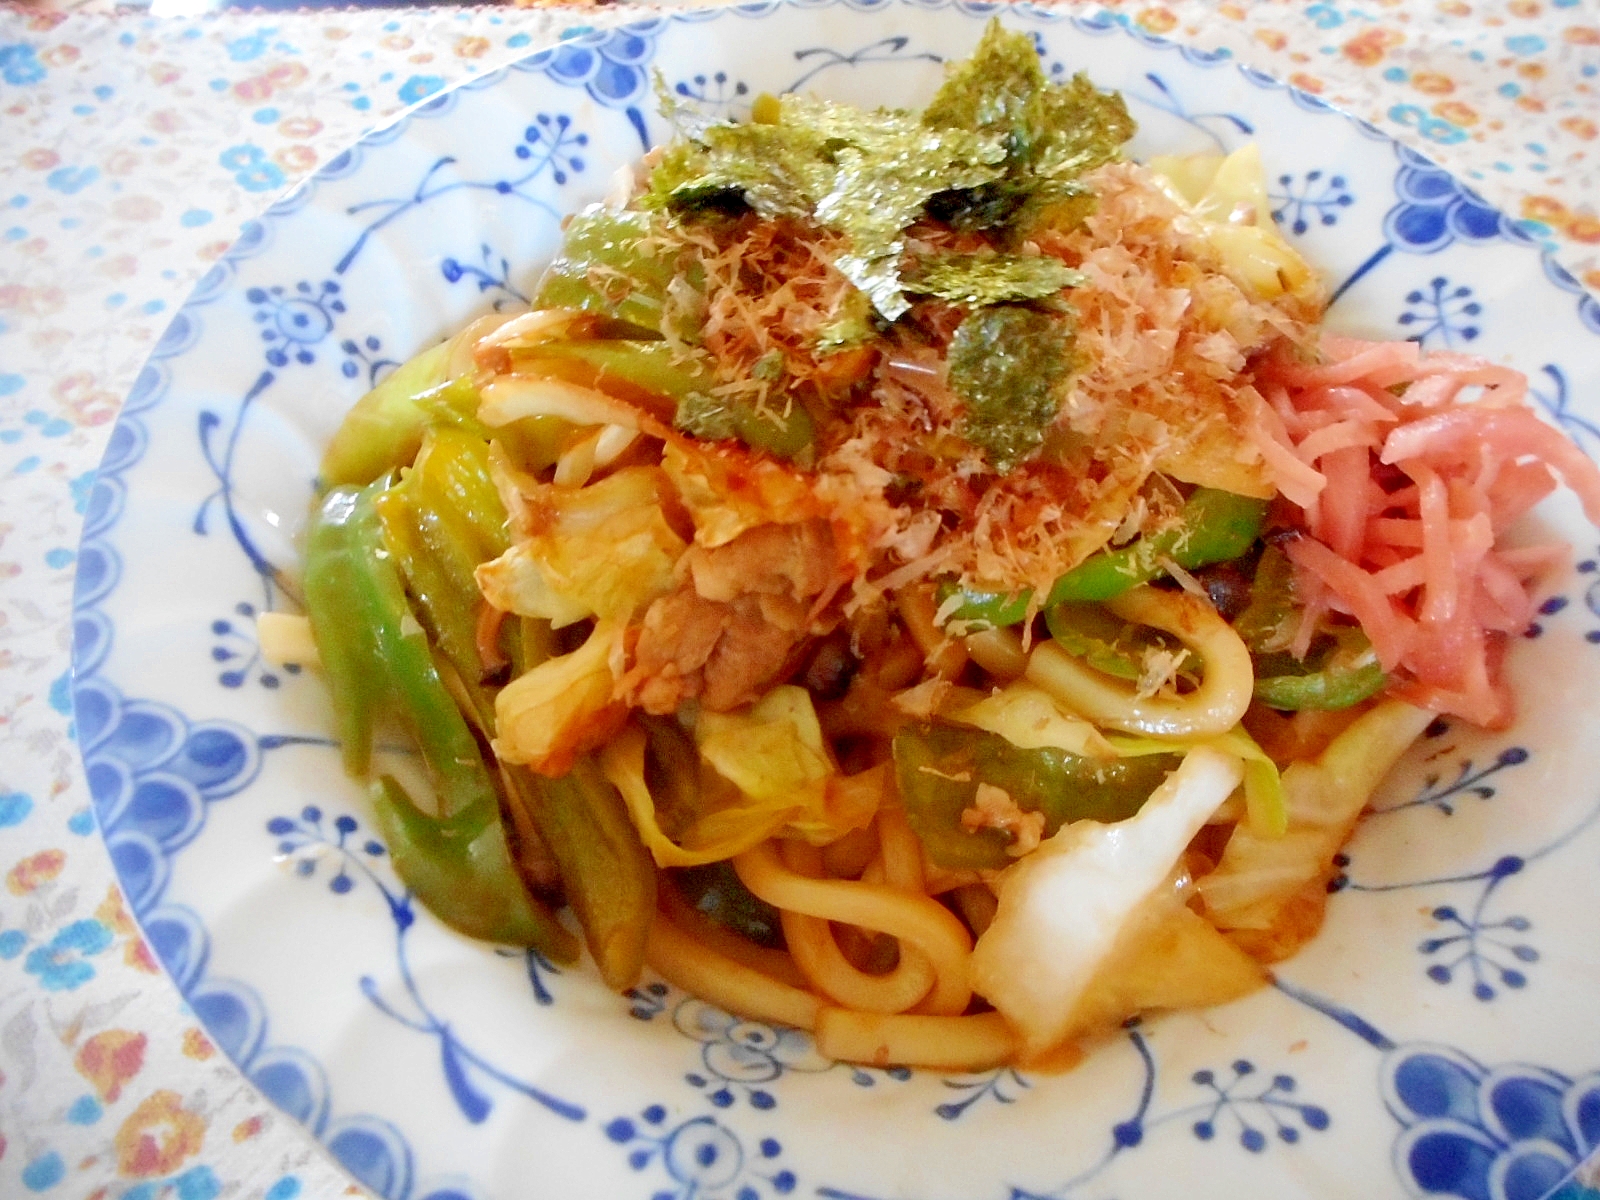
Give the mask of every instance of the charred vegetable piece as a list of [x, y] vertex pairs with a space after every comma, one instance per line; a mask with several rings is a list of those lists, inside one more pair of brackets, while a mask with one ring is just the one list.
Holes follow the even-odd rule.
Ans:
[[652, 861], [632, 823], [620, 794], [604, 777], [591, 759], [581, 758], [567, 775], [559, 778], [540, 777], [520, 768], [508, 768], [508, 802], [522, 806], [559, 868], [569, 904], [577, 916], [591, 954], [606, 985], [621, 992], [636, 983], [643, 965], [645, 945], [655, 908], [657, 879]]
[[1054, 748], [1020, 749], [996, 733], [936, 725], [920, 725], [904, 728], [893, 740], [893, 753], [900, 794], [909, 822], [934, 863], [949, 868], [1001, 868], [1016, 860], [1006, 853], [1011, 838], [997, 830], [963, 828], [962, 813], [975, 806], [978, 786], [981, 782], [1003, 790], [1021, 811], [1044, 813], [1044, 837], [1052, 836], [1064, 823], [1084, 818], [1110, 822], [1132, 816], [1181, 758], [1170, 754], [1110, 759], [1087, 758]]
[[[1099, 552], [1057, 579], [1043, 607], [1065, 602], [1104, 601], [1165, 574], [1162, 560], [1167, 558], [1186, 570], [1238, 557], [1249, 549], [1259, 535], [1268, 504], [1264, 501], [1209, 488], [1197, 488], [1186, 503], [1177, 526], [1142, 537], [1123, 548]], [[1027, 617], [1032, 596], [1030, 591], [1011, 594], [948, 586], [940, 592], [942, 605], [953, 594], [961, 594], [963, 602], [947, 619], [997, 626], [1013, 625]]]
[[1233, 628], [1253, 653], [1260, 654], [1286, 650], [1294, 641], [1302, 608], [1294, 586], [1294, 568], [1286, 554], [1276, 544], [1264, 546], [1251, 581], [1248, 604], [1232, 621]]
[[497, 808], [472, 807], [450, 818], [434, 818], [421, 811], [394, 778], [385, 775], [372, 786], [372, 800], [377, 822], [398, 874], [420, 901], [438, 918], [466, 936], [513, 945], [534, 947], [556, 961], [569, 964], [577, 959], [578, 943], [549, 910], [529, 895], [512, 861]]
[[728, 860], [698, 866], [674, 869], [668, 875], [686, 901], [697, 910], [720, 925], [763, 947], [781, 949], [785, 944], [778, 910], [749, 891]]

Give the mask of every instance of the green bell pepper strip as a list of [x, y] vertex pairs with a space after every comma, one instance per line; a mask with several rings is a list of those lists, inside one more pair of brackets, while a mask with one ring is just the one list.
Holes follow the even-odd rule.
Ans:
[[399, 876], [442, 921], [472, 936], [535, 946], [556, 956], [566, 952], [554, 917], [528, 894], [510, 861], [500, 820], [499, 795], [470, 727], [438, 674], [424, 631], [411, 612], [397, 563], [385, 545], [376, 503], [386, 479], [363, 489], [335, 488], [313, 515], [307, 541], [305, 592], [309, 618], [333, 697], [348, 772], [361, 776], [369, 768], [373, 720], [395, 714], [418, 744], [437, 796], [438, 817], [422, 813], [394, 781], [381, 781], [373, 796], [378, 822], [386, 834]]
[[473, 572], [480, 563], [503, 552], [509, 544], [505, 510], [489, 472], [488, 442], [462, 430], [441, 427], [429, 430], [415, 466], [405, 473], [402, 483], [385, 490], [376, 500], [386, 545], [394, 555], [423, 624], [469, 694], [478, 724], [492, 735], [493, 695], [481, 683], [483, 667], [478, 646], [478, 618], [484, 603]]
[[544, 342], [513, 353], [514, 368], [528, 374], [539, 374], [541, 367], [557, 372], [592, 375], [594, 387], [607, 392], [613, 384], [620, 384], [621, 399], [631, 399], [627, 389], [636, 389], [670, 399], [674, 404], [693, 392], [706, 391], [717, 382], [707, 362], [698, 355], [686, 358], [683, 350], [663, 341], [588, 339]]
[[445, 373], [451, 346], [446, 341], [410, 359], [359, 399], [347, 414], [325, 450], [319, 474], [325, 489], [348, 484], [363, 485], [414, 460], [427, 427], [443, 422], [476, 424], [477, 390], [468, 379], [446, 380]]
[[574, 215], [566, 227], [562, 249], [540, 281], [533, 302], [535, 308], [567, 308], [600, 313], [658, 333], [662, 329], [668, 285], [679, 271], [675, 255], [651, 252], [662, 243], [650, 241], [657, 218], [654, 214], [635, 210], [618, 211], [597, 206]]
[[[781, 411], [775, 403], [765, 412], [744, 399], [730, 398], [725, 401], [738, 439], [752, 448], [766, 451], [783, 460], [801, 460], [814, 446], [816, 433], [814, 420], [809, 410], [796, 398], [790, 396]], [[781, 394], [774, 398], [780, 402], [785, 399]]]
[[636, 984], [643, 965], [646, 941], [655, 910], [657, 879], [654, 864], [629, 816], [622, 797], [590, 758], [581, 758], [566, 776], [551, 779], [517, 767], [506, 769], [508, 802], [521, 806], [557, 864], [568, 899], [605, 984], [620, 992]]
[[1369, 641], [1358, 629], [1341, 628], [1333, 633], [1335, 641], [1331, 650], [1302, 664], [1287, 654], [1258, 655], [1254, 695], [1257, 700], [1271, 708], [1289, 711], [1346, 709], [1377, 694], [1389, 680]]
[[899, 792], [908, 820], [934, 863], [949, 868], [996, 869], [1016, 860], [1006, 852], [1012, 840], [1000, 830], [968, 830], [961, 825], [961, 813], [973, 806], [980, 781], [1002, 789], [1024, 812], [1039, 811], [1045, 815], [1044, 837], [1051, 836], [1067, 822], [1087, 818], [1111, 823], [1134, 815], [1180, 759], [1171, 753], [1112, 759], [1087, 758], [1056, 748], [1021, 749], [998, 734], [980, 730], [925, 724], [904, 727], [895, 737], [892, 746]]
[[[1236, 558], [1252, 546], [1260, 534], [1269, 502], [1214, 489], [1198, 487], [1186, 503], [1177, 526], [1142, 537], [1122, 548], [1101, 551], [1058, 578], [1045, 601], [1044, 608], [1065, 602], [1095, 602], [1110, 599], [1166, 573], [1162, 561], [1169, 559], [1187, 571]], [[961, 595], [962, 603], [947, 619], [997, 627], [1016, 624], [1028, 617], [1032, 590], [1010, 593], [947, 585], [940, 592], [941, 608], [951, 595]]]
[[492, 719], [493, 697], [479, 683], [483, 671], [477, 645], [476, 608], [482, 601], [473, 581], [471, 556], [440, 554], [433, 548], [425, 530], [427, 498], [418, 496], [414, 479], [387, 491], [377, 499], [384, 540], [403, 577], [417, 614], [441, 656], [469, 691], [478, 724]]
[[1230, 623], [1254, 656], [1286, 650], [1294, 641], [1303, 607], [1295, 587], [1295, 570], [1286, 553], [1279, 546], [1269, 542], [1263, 546], [1250, 583], [1249, 601]]
[[[329, 493], [313, 517], [307, 541], [305, 592], [311, 626], [341, 721], [341, 734], [354, 728], [355, 752], [346, 746], [346, 768], [352, 775], [364, 775], [370, 762], [371, 722], [381, 713], [396, 712], [417, 741], [439, 791], [441, 814], [448, 817], [498, 798], [471, 731], [438, 675], [422, 626], [412, 613], [398, 567], [384, 540], [375, 502], [382, 484], [359, 490], [339, 488]], [[346, 721], [346, 711], [361, 714]]]
[[578, 958], [578, 942], [543, 905], [529, 895], [512, 860], [497, 807], [469, 809], [450, 819], [437, 819], [419, 810], [404, 789], [387, 774], [372, 784], [371, 797], [377, 823], [398, 875], [422, 904], [456, 930], [473, 938], [513, 945], [534, 947], [555, 961], [570, 964]]
[[[370, 671], [380, 635], [370, 623], [382, 619], [400, 620], [387, 610], [387, 596], [371, 576], [368, 560], [378, 540], [371, 525], [372, 497], [354, 488], [337, 488], [326, 495], [311, 519], [306, 540], [306, 559], [303, 594], [320, 662], [334, 700], [335, 725], [346, 773], [354, 777], [364, 776], [370, 764], [373, 725], [384, 687], [383, 679]], [[398, 637], [398, 627], [386, 633]]]
[[1183, 665], [1189, 653], [1177, 640], [1157, 630], [1123, 621], [1098, 604], [1067, 602], [1051, 606], [1045, 612], [1046, 624], [1053, 640], [1063, 649], [1096, 670], [1116, 678], [1136, 681], [1141, 677], [1145, 655], [1152, 650], [1173, 651], [1180, 655], [1179, 664]]

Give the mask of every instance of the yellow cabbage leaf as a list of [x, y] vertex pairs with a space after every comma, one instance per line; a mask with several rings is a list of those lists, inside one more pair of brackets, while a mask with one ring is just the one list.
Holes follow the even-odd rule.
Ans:
[[528, 498], [529, 508], [543, 519], [542, 529], [476, 570], [477, 583], [490, 604], [505, 611], [549, 620], [558, 628], [592, 616], [627, 620], [673, 586], [673, 567], [687, 546], [665, 520], [659, 498], [660, 474], [651, 467], [625, 468], [581, 489], [542, 484]]
[[1064, 712], [1045, 689], [1025, 680], [1018, 680], [984, 696], [975, 702], [941, 708], [941, 715], [952, 721], [998, 734], [1021, 749], [1057, 748], [1082, 757], [1099, 758], [1116, 757], [1116, 752], [1104, 736], [1091, 722]]
[[699, 789], [699, 809], [673, 839], [664, 828], [646, 777], [647, 735], [635, 726], [625, 729], [605, 746], [600, 755], [601, 769], [622, 794], [641, 837], [660, 866], [691, 866], [730, 858], [775, 835], [798, 836], [822, 845], [870, 822], [884, 791], [886, 775], [880, 771], [849, 777], [839, 774], [828, 753], [808, 692], [784, 684], [748, 708], [728, 713], [701, 713], [695, 736], [704, 768]]
[[1210, 154], [1181, 157], [1157, 156], [1146, 165], [1170, 185], [1170, 190], [1202, 224], [1205, 236], [1217, 252], [1230, 279], [1259, 299], [1271, 301], [1287, 293], [1301, 300], [1312, 300], [1320, 293], [1320, 280], [1302, 256], [1279, 234], [1273, 222], [1259, 150], [1252, 142], [1225, 156]]
[[495, 698], [496, 736], [493, 743], [496, 755], [505, 762], [526, 764], [536, 772], [556, 778], [567, 773], [578, 757], [599, 745], [626, 719], [627, 709], [613, 695], [618, 675], [612, 662], [620, 657], [623, 623], [614, 621], [598, 622], [585, 643], [572, 653], [545, 660], [510, 682]]

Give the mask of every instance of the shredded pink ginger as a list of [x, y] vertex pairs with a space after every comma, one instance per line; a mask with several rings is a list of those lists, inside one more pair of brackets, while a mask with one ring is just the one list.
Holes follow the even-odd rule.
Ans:
[[1257, 407], [1254, 436], [1282, 495], [1302, 512], [1305, 535], [1287, 544], [1306, 611], [1297, 648], [1302, 654], [1322, 615], [1344, 613], [1358, 621], [1394, 682], [1392, 692], [1424, 707], [1493, 729], [1511, 723], [1513, 703], [1499, 669], [1505, 638], [1526, 628], [1535, 611], [1531, 585], [1567, 552], [1564, 545], [1504, 548], [1496, 544], [1503, 531], [1555, 488], [1557, 474], [1577, 494], [1589, 519], [1600, 524], [1600, 469], [1565, 435], [1539, 418], [1528, 404], [1526, 378], [1514, 370], [1459, 353], [1423, 353], [1415, 342], [1374, 343], [1327, 335], [1321, 340], [1322, 361], [1312, 366], [1275, 353], [1256, 367]]

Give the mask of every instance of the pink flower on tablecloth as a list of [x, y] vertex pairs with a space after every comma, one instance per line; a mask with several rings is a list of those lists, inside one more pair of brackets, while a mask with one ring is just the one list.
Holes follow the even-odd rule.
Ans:
[[58, 849], [49, 849], [31, 855], [17, 863], [6, 875], [6, 887], [13, 895], [23, 896], [31, 893], [59, 876], [66, 863], [66, 854]]
[[215, 1046], [198, 1027], [192, 1027], [184, 1031], [182, 1042], [184, 1055], [197, 1061], [206, 1061], [215, 1055]]
[[268, 99], [272, 94], [273, 86], [270, 80], [263, 75], [246, 78], [233, 85], [232, 91], [237, 98], [248, 103], [256, 103]]
[[119, 937], [125, 939], [123, 947], [123, 962], [129, 967], [148, 974], [158, 974], [160, 969], [132, 918], [127, 913], [120, 890], [113, 886], [108, 889], [107, 896], [96, 910], [95, 916]]
[[[121, 396], [115, 391], [103, 386], [92, 372], [77, 372], [60, 378], [52, 389], [53, 396], [67, 407], [70, 419], [79, 426], [90, 427], [104, 424], [114, 418], [121, 404]], [[115, 259], [107, 264], [108, 274], [118, 277], [134, 274], [137, 269], [137, 260], [130, 257], [125, 269], [117, 269]]]
[[1367, 30], [1344, 43], [1342, 50], [1344, 56], [1361, 66], [1374, 66], [1382, 62], [1390, 50], [1404, 42], [1404, 35], [1396, 31], [1379, 27]]
[[113, 1028], [94, 1035], [81, 1047], [74, 1061], [75, 1068], [94, 1088], [102, 1102], [111, 1103], [119, 1098], [125, 1085], [135, 1077], [143, 1066], [148, 1039], [145, 1034]]
[[298, 140], [307, 140], [314, 137], [321, 132], [324, 127], [321, 121], [313, 117], [301, 116], [286, 118], [278, 124], [278, 132], [286, 137]]
[[207, 1127], [204, 1117], [185, 1108], [180, 1095], [172, 1090], [162, 1089], [151, 1094], [125, 1119], [114, 1138], [119, 1172], [127, 1177], [148, 1178], [169, 1175], [200, 1150]]

